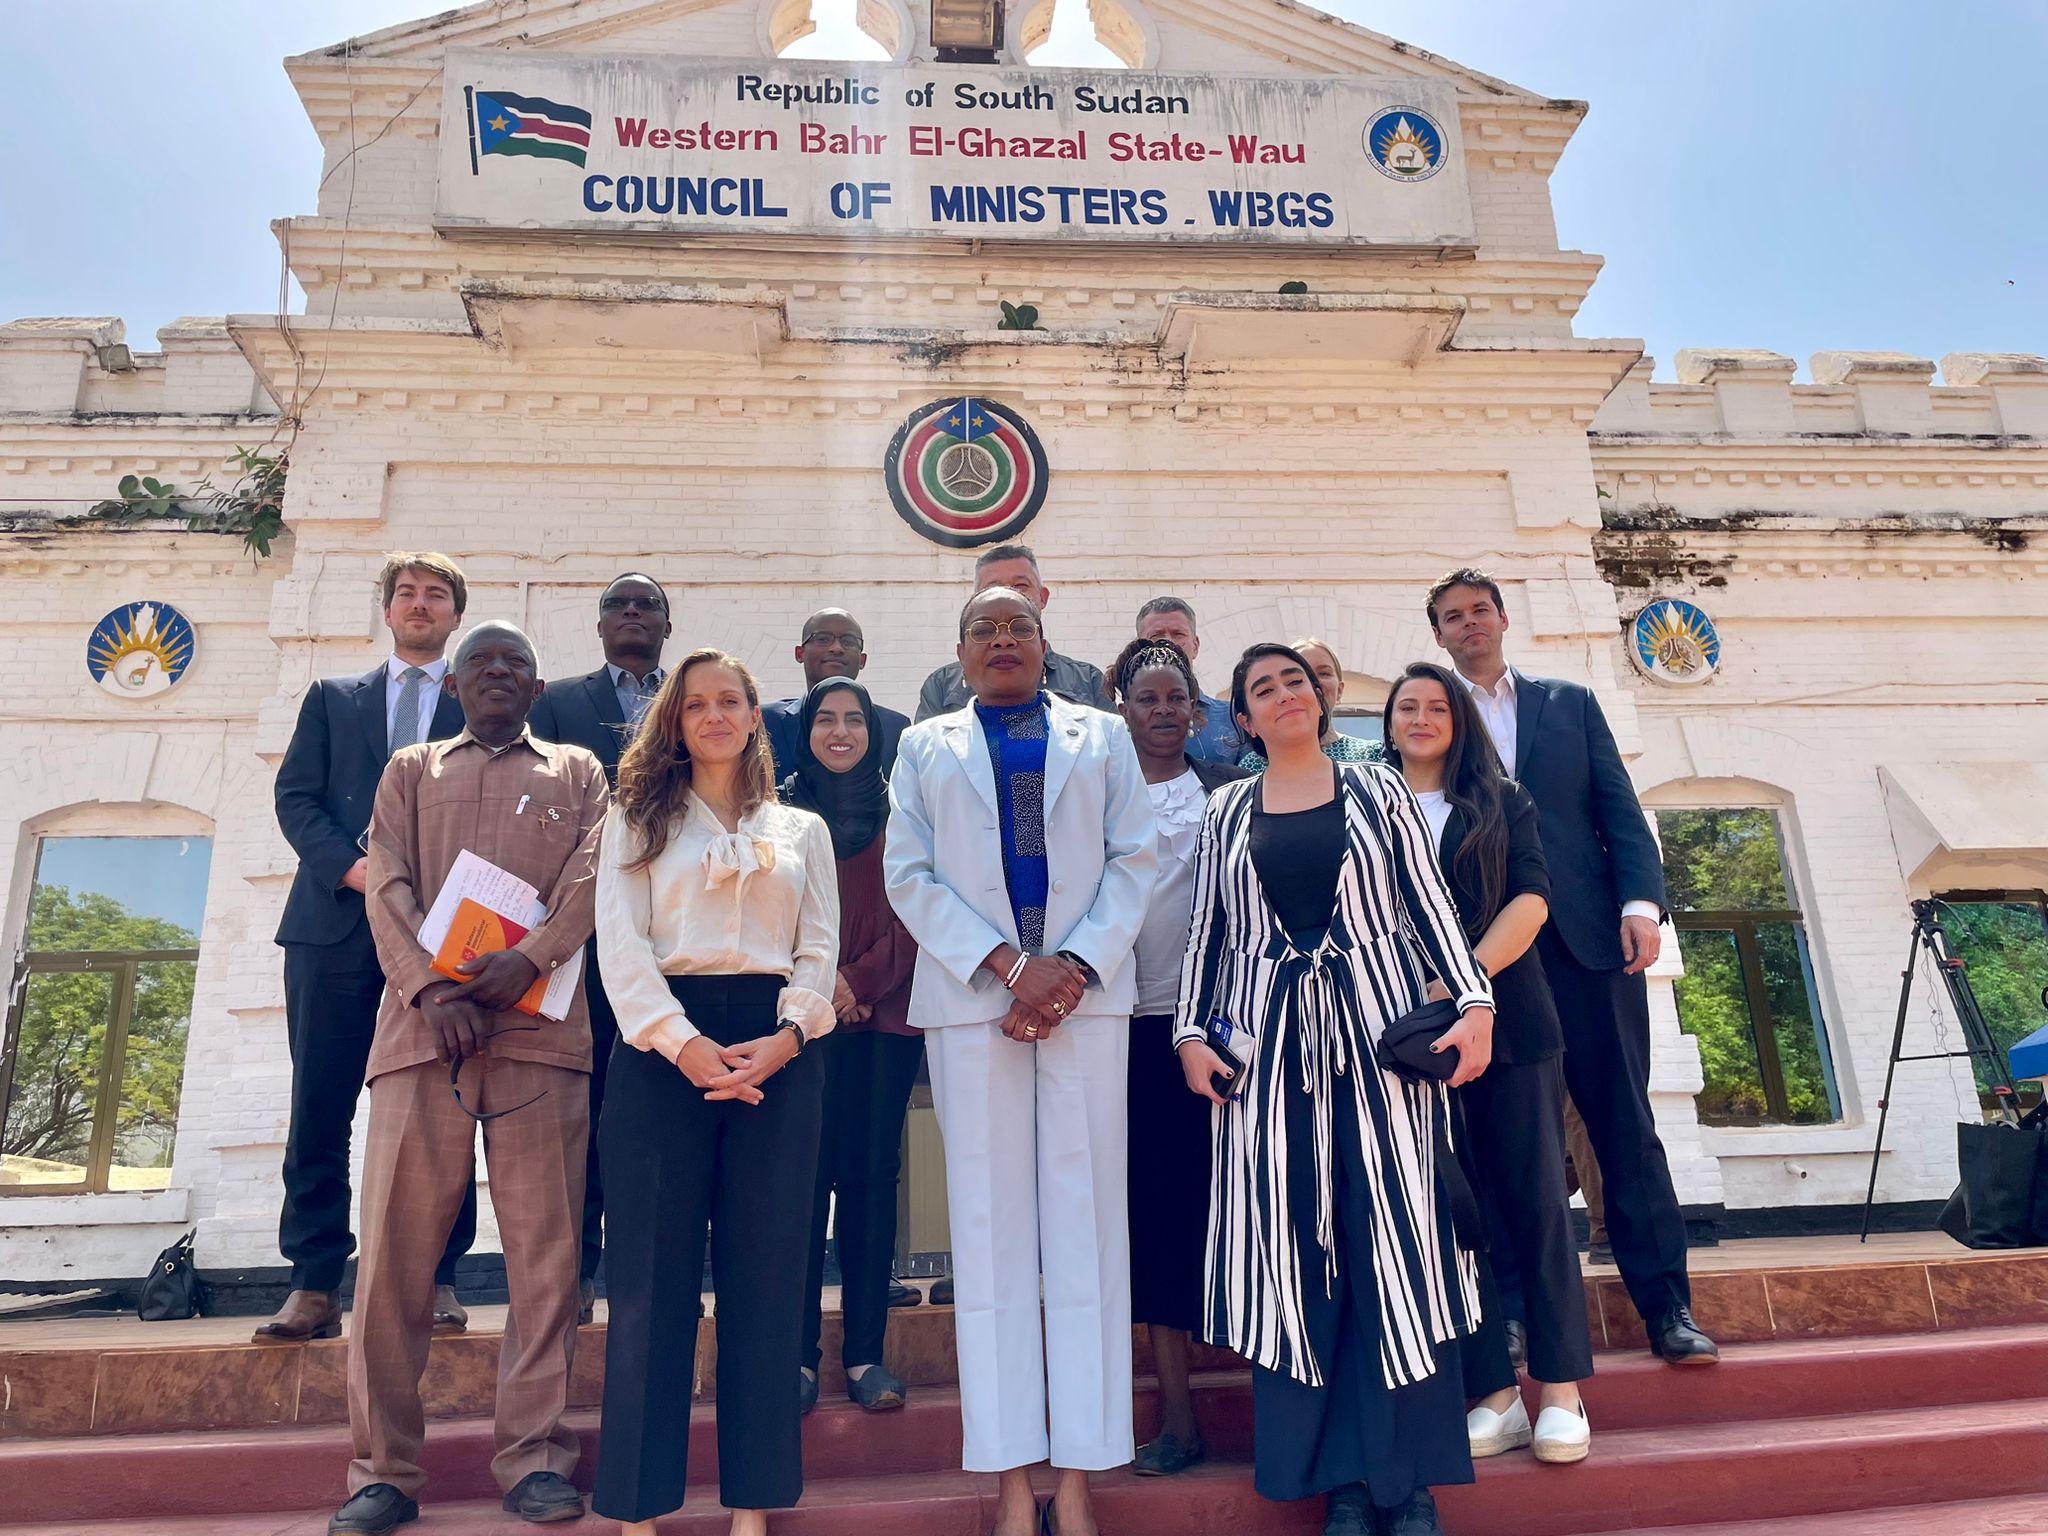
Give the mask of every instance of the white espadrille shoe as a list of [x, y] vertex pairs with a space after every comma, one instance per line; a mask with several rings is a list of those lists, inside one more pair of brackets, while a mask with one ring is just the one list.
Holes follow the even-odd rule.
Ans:
[[1553, 1464], [1568, 1464], [1584, 1460], [1590, 1452], [1590, 1421], [1582, 1402], [1577, 1413], [1558, 1407], [1543, 1408], [1536, 1422], [1533, 1438], [1534, 1456], [1540, 1461]]
[[1526, 1407], [1518, 1395], [1506, 1412], [1497, 1412], [1483, 1406], [1475, 1407], [1468, 1412], [1467, 1423], [1471, 1457], [1476, 1460], [1496, 1456], [1531, 1444], [1533, 1431]]

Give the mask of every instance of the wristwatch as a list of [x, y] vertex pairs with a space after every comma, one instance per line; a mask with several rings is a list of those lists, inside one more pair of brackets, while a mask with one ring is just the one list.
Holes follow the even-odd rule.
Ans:
[[1080, 955], [1070, 950], [1058, 951], [1060, 957], [1068, 960], [1083, 972], [1087, 985], [1100, 986], [1100, 977], [1093, 967]]
[[788, 1031], [794, 1035], [797, 1042], [798, 1055], [808, 1042], [806, 1034], [801, 1025], [794, 1020], [784, 1019], [779, 1022], [777, 1032]]

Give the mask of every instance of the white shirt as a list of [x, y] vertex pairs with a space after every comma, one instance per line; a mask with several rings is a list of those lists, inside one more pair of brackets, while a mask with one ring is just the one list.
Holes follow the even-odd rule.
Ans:
[[1158, 827], [1159, 871], [1134, 948], [1137, 977], [1134, 1011], [1137, 1016], [1169, 1015], [1174, 1012], [1188, 939], [1194, 898], [1194, 856], [1204, 818], [1207, 795], [1192, 768], [1173, 780], [1146, 785]]
[[1516, 776], [1517, 752], [1516, 681], [1513, 669], [1505, 669], [1491, 691], [1460, 674], [1460, 678], [1470, 693], [1500, 757], [1505, 772], [1510, 779]]
[[[412, 741], [421, 744], [429, 739], [431, 724], [449, 667], [446, 656], [418, 666], [426, 675], [419, 684], [418, 717]], [[404, 672], [414, 665], [394, 655], [387, 659], [386, 717], [387, 729], [387, 744], [396, 739], [396, 714], [404, 685]]]
[[828, 831], [820, 817], [770, 801], [744, 816], [731, 833], [694, 795], [667, 844], [653, 863], [631, 871], [622, 867], [638, 852], [638, 842], [615, 804], [604, 824], [598, 858], [596, 924], [601, 975], [623, 1038], [638, 1049], [657, 1050], [671, 1061], [698, 1032], [665, 981], [671, 975], [776, 974], [788, 981], [778, 999], [778, 1020], [793, 1020], [812, 1041], [834, 1028], [833, 994], [838, 957], [839, 910], [837, 865]]
[[1452, 808], [1442, 790], [1416, 791], [1415, 797], [1431, 830], [1433, 843], [1439, 846]]

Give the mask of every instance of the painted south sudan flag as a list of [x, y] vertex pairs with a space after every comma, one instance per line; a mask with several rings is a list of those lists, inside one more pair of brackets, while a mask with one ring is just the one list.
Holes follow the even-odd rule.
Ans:
[[472, 126], [476, 144], [482, 154], [520, 155], [564, 160], [580, 167], [585, 165], [592, 121], [590, 112], [543, 98], [523, 96], [500, 91], [474, 92]]

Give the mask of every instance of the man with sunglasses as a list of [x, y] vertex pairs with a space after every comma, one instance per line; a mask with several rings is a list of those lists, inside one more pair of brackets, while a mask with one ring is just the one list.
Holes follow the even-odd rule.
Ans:
[[[592, 752], [604, 767], [607, 783], [614, 789], [621, 752], [663, 682], [662, 653], [672, 630], [672, 616], [664, 588], [650, 575], [634, 570], [615, 577], [600, 594], [596, 627], [605, 663], [590, 674], [550, 682], [534, 701], [527, 725], [536, 739], [578, 745]], [[597, 1135], [608, 1061], [618, 1032], [616, 1018], [601, 982], [594, 939], [586, 948], [585, 988], [592, 1038], [592, 1064], [589, 1077], [590, 1118], [579, 1269], [579, 1322], [594, 1321], [597, 1273], [603, 1248], [603, 1189]]]
[[[394, 755], [379, 784], [370, 830], [367, 896], [370, 926], [388, 983], [369, 1060], [371, 1111], [362, 1190], [363, 1237], [349, 1340], [348, 1396], [355, 1457], [348, 1470], [349, 1499], [329, 1521], [329, 1533], [385, 1532], [417, 1517], [425, 1427], [419, 1385], [429, 1349], [435, 1255], [473, 1174], [477, 1123], [481, 1120], [510, 1298], [497, 1378], [495, 1472], [507, 1510], [535, 1523], [580, 1517], [584, 1504], [568, 1478], [578, 1462], [577, 1436], [562, 1424], [576, 1339], [579, 1214], [582, 1208], [592, 1042], [580, 985], [562, 1020], [518, 1008], [532, 986], [573, 961], [594, 930], [596, 843], [609, 798], [602, 765], [586, 748], [538, 741], [527, 727], [532, 704], [542, 693], [532, 643], [512, 624], [479, 623], [460, 644], [446, 684], [461, 701], [467, 725], [454, 739], [407, 747]], [[512, 945], [461, 963], [462, 981], [440, 974], [417, 934], [458, 856], [467, 851], [537, 889], [547, 915]]]
[[[777, 780], [794, 770], [801, 731], [800, 714], [808, 691], [825, 678], [857, 679], [866, 663], [863, 632], [858, 621], [844, 609], [827, 606], [806, 618], [794, 657], [803, 667], [804, 691], [796, 696], [774, 701], [762, 707], [762, 719], [776, 763]], [[900, 736], [910, 722], [907, 716], [877, 704], [871, 729], [879, 751], [878, 763], [885, 777], [893, 766]]]
[[1052, 1524], [1062, 1532], [1094, 1529], [1087, 1475], [1127, 1463], [1134, 1453], [1127, 1203], [1127, 1045], [1136, 984], [1133, 949], [1158, 872], [1157, 827], [1140, 765], [1122, 717], [1050, 694], [1040, 610], [1032, 597], [998, 585], [976, 594], [960, 614], [958, 655], [969, 704], [913, 726], [900, 741], [883, 862], [888, 899], [919, 946], [908, 1023], [923, 1030], [944, 1151], [956, 1298], [965, 1469], [1000, 1474], [996, 1528], [1005, 1536], [1037, 1528], [1029, 1467], [1049, 1458], [1058, 1475]]

